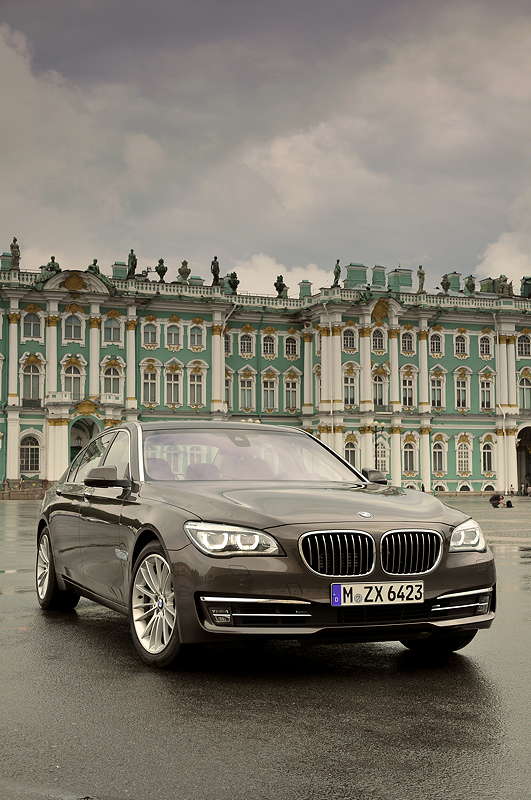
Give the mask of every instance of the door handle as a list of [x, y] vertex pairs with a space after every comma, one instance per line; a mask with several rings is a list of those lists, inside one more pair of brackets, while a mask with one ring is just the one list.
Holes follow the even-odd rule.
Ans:
[[57, 488], [56, 489], [55, 491], [56, 495], [61, 496], [63, 495], [63, 491], [61, 489]]
[[83, 498], [88, 502], [92, 496], [93, 492], [89, 489], [87, 489], [83, 491]]

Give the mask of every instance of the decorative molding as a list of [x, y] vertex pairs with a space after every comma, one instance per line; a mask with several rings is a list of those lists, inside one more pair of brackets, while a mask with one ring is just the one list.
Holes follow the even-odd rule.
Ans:
[[85, 309], [83, 307], [76, 303], [71, 303], [66, 306], [65, 307], [65, 311], [71, 314], [85, 313]]
[[77, 274], [70, 274], [61, 282], [60, 286], [70, 291], [75, 292], [87, 289], [87, 284], [85, 280], [81, 275]]
[[214, 324], [211, 329], [212, 331], [212, 335], [215, 336], [221, 336], [221, 335], [223, 331], [223, 326], [218, 324]]
[[108, 318], [117, 318], [121, 316], [122, 316], [121, 312], [115, 309], [112, 309], [107, 312], [106, 312], [105, 316]]
[[48, 425], [53, 426], [66, 426], [70, 423], [68, 418], [49, 418], [51, 417], [47, 418]]
[[20, 312], [16, 311], [18, 312], [9, 312], [7, 316], [8, 316], [8, 319], [9, 323], [13, 324], [17, 324], [20, 320], [21, 316]]
[[58, 324], [60, 320], [60, 317], [56, 315], [48, 315], [46, 319], [46, 323], [47, 327], [57, 327]]
[[137, 326], [138, 322], [136, 319], [128, 319], [126, 323], [126, 328], [128, 331], [131, 330], [135, 330]]
[[100, 329], [101, 327], [101, 317], [90, 317], [88, 321], [89, 327], [91, 329]]

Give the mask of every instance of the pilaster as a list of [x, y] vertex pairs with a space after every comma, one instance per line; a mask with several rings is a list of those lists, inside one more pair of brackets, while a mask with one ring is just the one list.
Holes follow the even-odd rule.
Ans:
[[391, 411], [396, 413], [400, 411], [401, 407], [399, 377], [400, 379], [398, 348], [398, 344], [400, 333], [400, 328], [391, 326], [388, 330], [388, 336], [390, 360], [390, 391], [389, 400]]
[[423, 317], [420, 322], [420, 327], [418, 335], [419, 371], [418, 400], [419, 409], [420, 413], [430, 412], [431, 408], [428, 368], [428, 337], [427, 320]]
[[91, 303], [90, 310], [90, 316], [88, 321], [89, 329], [89, 398], [93, 400], [97, 398], [100, 394], [100, 331], [101, 327], [100, 306], [96, 303]]
[[360, 386], [360, 410], [365, 412], [369, 411], [373, 411], [373, 396], [371, 374], [370, 338], [371, 334], [370, 316], [364, 314], [361, 326], [359, 330], [360, 356], [361, 377]]
[[391, 484], [394, 486], [401, 486], [402, 479], [401, 468], [401, 419], [395, 416], [392, 420], [390, 430], [390, 440], [391, 462], [390, 468], [391, 480]]
[[312, 357], [313, 335], [311, 331], [304, 331], [303, 335], [304, 355], [303, 397], [302, 412], [305, 415], [312, 414], [314, 409], [313, 396], [313, 370]]
[[125, 403], [127, 419], [135, 419], [137, 415], [135, 412], [137, 408], [136, 385], [137, 364], [136, 361], [136, 331], [137, 323], [135, 306], [129, 306], [126, 324], [126, 403]]
[[223, 327], [221, 317], [221, 312], [214, 312], [212, 328], [212, 385], [211, 412], [217, 414], [222, 413], [225, 409], [224, 392], [225, 359], [224, 348]]
[[19, 406], [18, 383], [18, 377], [17, 373], [18, 365], [18, 340], [20, 317], [20, 313], [18, 309], [18, 298], [10, 298], [10, 310], [8, 314], [8, 337], [9, 341], [8, 370], [8, 406]]
[[57, 392], [57, 373], [58, 369], [57, 358], [57, 331], [60, 319], [58, 312], [58, 304], [56, 300], [48, 300], [48, 314], [46, 320], [46, 357], [47, 361], [46, 376], [46, 395]]
[[508, 404], [510, 408], [510, 413], [518, 413], [517, 381], [516, 374], [516, 335], [509, 335], [506, 342], [507, 352], [507, 376], [508, 398]]
[[8, 407], [6, 411], [7, 417], [7, 433], [6, 454], [7, 458], [6, 465], [6, 480], [17, 480], [20, 478], [19, 461], [19, 447], [20, 429], [19, 412], [18, 408]]
[[421, 481], [424, 486], [425, 492], [431, 492], [431, 458], [430, 435], [431, 427], [430, 429], [429, 421], [423, 421], [419, 431], [420, 437], [419, 446], [420, 468]]

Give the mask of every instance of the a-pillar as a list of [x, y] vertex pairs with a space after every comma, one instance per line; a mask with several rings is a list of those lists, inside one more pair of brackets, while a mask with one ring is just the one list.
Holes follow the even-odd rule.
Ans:
[[8, 406], [19, 406], [18, 385], [18, 339], [20, 316], [18, 309], [18, 299], [11, 298], [10, 303], [10, 311], [8, 314], [8, 335], [9, 339], [8, 362]]
[[136, 326], [137, 328], [136, 309], [133, 305], [128, 308], [128, 314], [126, 324], [126, 356], [127, 360], [126, 367], [126, 419], [136, 419], [137, 415], [136, 378], [137, 367], [136, 360]]
[[418, 401], [420, 413], [425, 413], [431, 411], [431, 406], [429, 390], [428, 361], [428, 337], [427, 320], [423, 317], [420, 322], [420, 328], [418, 334], [419, 364], [419, 372]]
[[304, 365], [303, 388], [303, 398], [302, 411], [303, 415], [312, 414], [314, 409], [313, 398], [313, 380], [312, 357], [313, 335], [310, 331], [303, 332], [304, 354]]
[[420, 471], [421, 481], [424, 487], [425, 492], [431, 492], [431, 459], [430, 436], [430, 426], [425, 422], [422, 423], [419, 431], [420, 435], [419, 449], [420, 463]]
[[518, 413], [517, 385], [516, 372], [516, 351], [515, 347], [516, 343], [516, 337], [510, 334], [507, 338], [507, 372], [508, 402], [511, 414]]
[[360, 411], [365, 412], [373, 411], [373, 397], [371, 371], [370, 338], [371, 334], [370, 317], [366, 318], [364, 317], [362, 325], [359, 330], [360, 356], [361, 377], [360, 386]]
[[218, 414], [222, 413], [225, 407], [224, 399], [225, 367], [224, 339], [223, 334], [223, 327], [221, 317], [221, 312], [214, 312], [212, 328], [212, 388], [211, 411]]
[[[57, 481], [66, 469], [69, 463], [69, 419], [65, 416], [54, 416], [47, 418], [46, 423], [47, 461], [46, 478], [50, 481]], [[69, 413], [66, 406], [63, 412]]]
[[391, 412], [398, 413], [401, 407], [399, 379], [400, 375], [398, 349], [398, 342], [400, 334], [400, 328], [396, 327], [390, 327], [388, 331], [389, 348], [390, 356], [390, 395], [389, 400]]
[[8, 407], [6, 411], [7, 417], [6, 470], [6, 479], [15, 481], [20, 478], [19, 461], [19, 444], [20, 430], [19, 411], [18, 407]]
[[400, 486], [402, 481], [401, 468], [401, 418], [393, 418], [391, 422], [390, 433], [391, 467], [390, 471], [391, 477], [391, 484], [394, 486]]
[[516, 441], [516, 428], [512, 427], [506, 430], [506, 440], [505, 444], [506, 448], [506, 459], [507, 481], [507, 491], [516, 493], [518, 490], [518, 467]]
[[58, 302], [55, 300], [48, 300], [48, 314], [46, 320], [46, 358], [47, 362], [46, 371], [46, 394], [55, 393], [57, 389], [57, 331], [60, 320], [58, 312]]
[[92, 302], [90, 307], [89, 328], [89, 397], [93, 400], [99, 396], [100, 392], [99, 380], [100, 362], [100, 341], [101, 317], [99, 316], [100, 310], [99, 304]]

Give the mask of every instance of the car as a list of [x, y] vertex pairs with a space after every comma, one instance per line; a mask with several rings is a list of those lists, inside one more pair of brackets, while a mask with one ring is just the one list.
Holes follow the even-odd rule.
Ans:
[[101, 432], [79, 453], [62, 477], [44, 496], [37, 532], [36, 587], [38, 601], [43, 610], [72, 610], [82, 596], [128, 616], [132, 642], [143, 662], [161, 668], [177, 663], [187, 650], [204, 643], [288, 639], [324, 642], [399, 641], [412, 650], [432, 656], [461, 649], [495, 619], [496, 583], [494, 559], [478, 523], [429, 494], [389, 485], [377, 471], [360, 472], [312, 435], [298, 428], [228, 421], [125, 423]]

